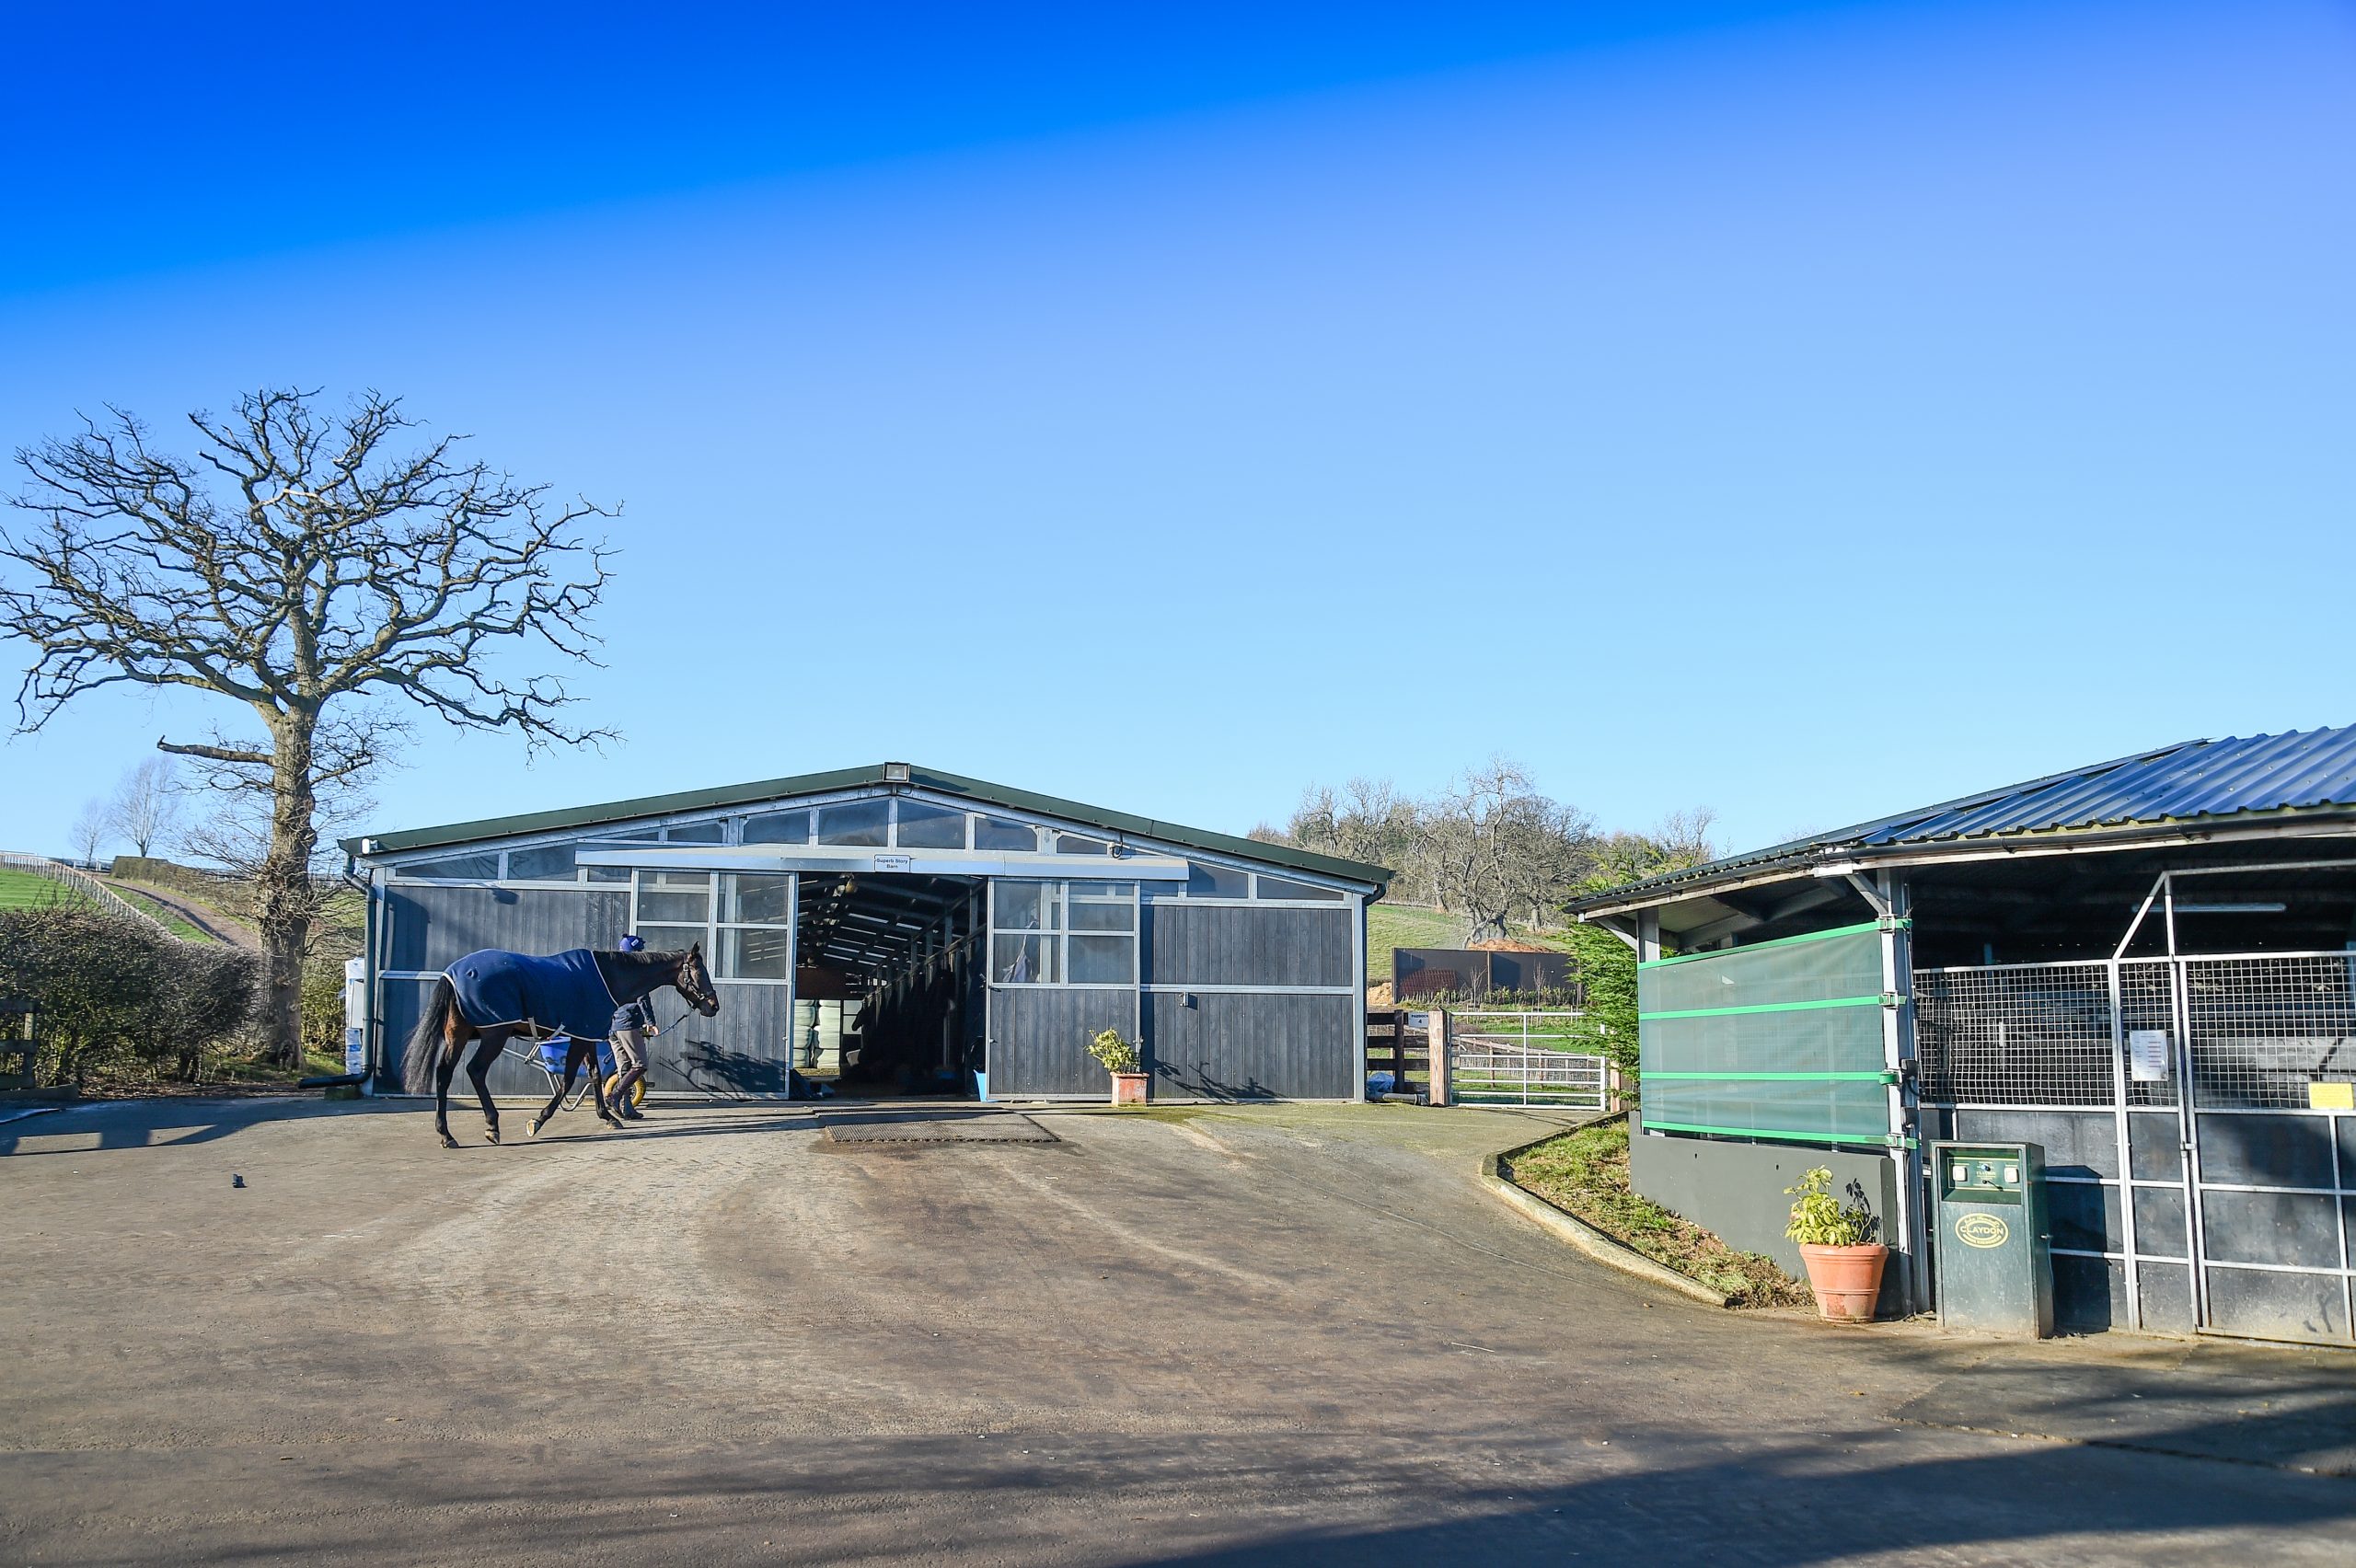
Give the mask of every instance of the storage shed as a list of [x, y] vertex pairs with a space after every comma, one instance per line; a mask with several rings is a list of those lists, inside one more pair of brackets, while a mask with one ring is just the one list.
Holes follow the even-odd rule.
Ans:
[[[878, 766], [345, 840], [353, 872], [368, 888], [366, 1062], [376, 1087], [398, 1089], [401, 1050], [434, 979], [458, 956], [487, 947], [537, 953], [614, 946], [634, 930], [658, 950], [702, 943], [722, 1003], [717, 1019], [696, 1019], [663, 992], [648, 1082], [654, 1094], [732, 1098], [870, 1091], [970, 1094], [987, 1099], [1103, 1098], [1108, 1082], [1086, 1045], [1108, 1027], [1140, 1043], [1158, 1099], [1364, 1098], [1365, 908], [1388, 884], [1384, 869], [1102, 809], [900, 763]], [[502, 1058], [491, 1081], [498, 1094], [544, 1096], [546, 1084], [529, 1064]]]
[[1631, 1170], [1638, 1190], [1743, 1246], [1799, 1262], [1781, 1233], [1790, 1181], [1818, 1162], [1865, 1193], [1900, 1259], [1885, 1282], [1885, 1310], [1934, 1306], [1922, 1146], [1937, 1138], [2036, 1142], [2045, 1147], [2056, 1303], [2064, 1326], [2207, 1332], [2344, 1344], [2356, 1337], [2356, 727], [2175, 744], [1738, 856], [1579, 901], [1575, 912], [1619, 931], [1638, 949], [1642, 1105]]

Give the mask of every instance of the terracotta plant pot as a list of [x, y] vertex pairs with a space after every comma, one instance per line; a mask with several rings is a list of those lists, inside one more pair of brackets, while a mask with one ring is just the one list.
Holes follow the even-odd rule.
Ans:
[[1799, 1247], [1820, 1315], [1829, 1320], [1866, 1321], [1873, 1320], [1888, 1249], [1881, 1244], [1834, 1246], [1804, 1244]]
[[1143, 1072], [1117, 1073], [1112, 1075], [1112, 1103], [1115, 1105], [1145, 1105], [1148, 1098], [1149, 1075]]

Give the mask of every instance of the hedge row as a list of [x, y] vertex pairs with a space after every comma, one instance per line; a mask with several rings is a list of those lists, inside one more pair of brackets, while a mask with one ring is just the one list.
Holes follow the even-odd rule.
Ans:
[[96, 1078], [196, 1078], [243, 1032], [253, 1013], [260, 963], [253, 955], [225, 945], [182, 942], [144, 922], [104, 909], [62, 905], [0, 912], [0, 995], [29, 998], [39, 1006], [37, 1081], [82, 1084]]

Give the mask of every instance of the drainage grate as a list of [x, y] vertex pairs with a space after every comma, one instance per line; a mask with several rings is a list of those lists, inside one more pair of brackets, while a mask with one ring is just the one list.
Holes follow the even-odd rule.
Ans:
[[994, 1114], [987, 1116], [878, 1121], [837, 1124], [826, 1127], [829, 1143], [930, 1146], [979, 1143], [1004, 1144], [1051, 1144], [1058, 1141], [1054, 1135], [1027, 1117], [1014, 1114]]

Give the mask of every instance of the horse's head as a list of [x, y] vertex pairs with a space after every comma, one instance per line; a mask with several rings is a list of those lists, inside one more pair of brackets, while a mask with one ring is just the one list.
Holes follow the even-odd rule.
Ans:
[[715, 1017], [719, 1010], [719, 1000], [698, 941], [680, 957], [671, 977], [671, 983], [686, 1001], [706, 1019]]

